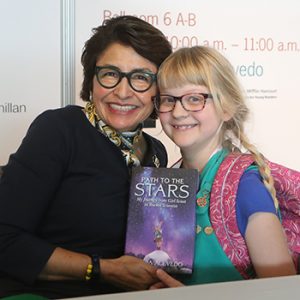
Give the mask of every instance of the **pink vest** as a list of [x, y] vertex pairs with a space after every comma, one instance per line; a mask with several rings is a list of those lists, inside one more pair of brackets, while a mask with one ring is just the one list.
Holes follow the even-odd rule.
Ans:
[[[254, 161], [252, 156], [247, 154], [230, 153], [223, 161], [216, 175], [212, 188], [210, 202], [210, 212], [211, 222], [217, 237], [225, 253], [245, 279], [251, 276], [246, 272], [251, 263], [248, 251], [244, 239], [239, 231], [236, 219], [236, 207], [235, 202], [239, 181], [246, 168], [250, 166]], [[268, 161], [275, 184], [276, 193], [279, 204], [283, 227], [287, 236], [288, 244], [297, 268], [300, 250], [300, 172], [293, 170], [272, 162]]]

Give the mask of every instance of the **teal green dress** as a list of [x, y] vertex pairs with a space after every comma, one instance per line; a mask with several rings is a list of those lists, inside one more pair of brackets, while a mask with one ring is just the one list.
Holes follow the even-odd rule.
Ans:
[[193, 267], [193, 272], [191, 276], [183, 276], [180, 280], [187, 285], [218, 282], [242, 280], [243, 278], [226, 255], [218, 241], [211, 224], [209, 216], [209, 210], [210, 192], [217, 171], [222, 161], [229, 152], [225, 150], [221, 150], [214, 154], [206, 165], [200, 176], [200, 189], [197, 194], [196, 213], [196, 228], [195, 251]]

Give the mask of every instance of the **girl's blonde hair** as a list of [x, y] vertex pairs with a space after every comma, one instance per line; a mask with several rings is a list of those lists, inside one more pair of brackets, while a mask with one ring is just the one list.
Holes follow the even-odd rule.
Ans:
[[220, 52], [213, 48], [202, 46], [197, 46], [189, 48], [182, 48], [176, 51], [167, 58], [162, 64], [158, 73], [158, 89], [175, 88], [189, 84], [202, 85], [206, 87], [213, 96], [213, 102], [220, 117], [225, 113], [232, 117], [228, 121], [224, 121], [220, 133], [220, 141], [223, 147], [229, 150], [230, 152], [237, 151], [241, 152], [243, 148], [252, 154], [255, 160], [263, 179], [265, 185], [270, 192], [274, 200], [275, 206], [278, 207], [274, 185], [274, 181], [271, 175], [270, 169], [264, 157], [250, 141], [245, 133], [245, 122], [249, 115], [249, 110], [246, 104], [245, 99], [244, 92], [240, 85], [232, 65]]

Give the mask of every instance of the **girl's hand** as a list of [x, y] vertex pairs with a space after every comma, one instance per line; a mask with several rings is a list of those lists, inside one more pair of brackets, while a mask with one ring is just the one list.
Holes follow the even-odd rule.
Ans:
[[161, 281], [152, 285], [149, 289], [157, 289], [171, 287], [180, 287], [184, 286], [181, 282], [177, 280], [161, 269], [158, 269], [156, 272], [157, 278]]

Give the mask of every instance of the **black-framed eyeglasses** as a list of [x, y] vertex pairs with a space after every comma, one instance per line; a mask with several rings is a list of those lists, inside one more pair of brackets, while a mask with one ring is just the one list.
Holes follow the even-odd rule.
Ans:
[[178, 97], [170, 95], [164, 94], [157, 95], [152, 97], [152, 99], [154, 102], [155, 109], [160, 113], [165, 113], [173, 111], [177, 101], [181, 101], [180, 102], [182, 106], [186, 111], [195, 112], [203, 110], [206, 104], [207, 99], [209, 98], [213, 98], [211, 94], [207, 93], [190, 93]]
[[110, 89], [116, 87], [121, 81], [123, 77], [126, 77], [131, 88], [138, 92], [144, 92], [151, 88], [152, 84], [156, 81], [156, 74], [140, 69], [136, 69], [129, 72], [124, 72], [120, 71], [117, 67], [113, 66], [95, 66], [95, 72], [96, 78], [99, 84], [104, 87]]

